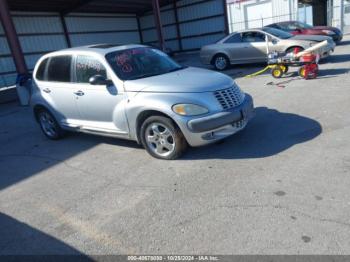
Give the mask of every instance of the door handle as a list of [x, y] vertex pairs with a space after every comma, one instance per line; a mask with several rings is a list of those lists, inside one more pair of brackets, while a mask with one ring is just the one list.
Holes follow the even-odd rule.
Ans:
[[43, 92], [49, 93], [52, 91], [48, 88], [46, 88], [42, 90], [45, 91]]
[[76, 92], [73, 93], [78, 96], [83, 96], [84, 94], [84, 92], [80, 90]]

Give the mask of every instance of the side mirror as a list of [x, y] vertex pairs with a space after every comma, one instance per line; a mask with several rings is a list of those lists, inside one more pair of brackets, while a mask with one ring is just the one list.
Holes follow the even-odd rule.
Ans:
[[276, 39], [272, 39], [272, 41], [271, 41], [273, 45], [277, 44], [278, 42], [278, 40]]
[[100, 75], [97, 75], [90, 77], [89, 82], [91, 85], [104, 85], [108, 86], [113, 84], [114, 83], [110, 80], [105, 78], [104, 76]]

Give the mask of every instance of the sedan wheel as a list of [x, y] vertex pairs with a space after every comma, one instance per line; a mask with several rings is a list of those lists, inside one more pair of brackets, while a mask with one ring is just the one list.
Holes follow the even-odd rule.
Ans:
[[226, 69], [229, 65], [229, 61], [226, 56], [222, 55], [217, 55], [214, 60], [214, 65], [216, 69], [221, 71]]
[[187, 143], [180, 129], [175, 125], [171, 119], [161, 116], [152, 116], [145, 120], [141, 128], [142, 139], [142, 143], [148, 152], [153, 156], [157, 158], [164, 159], [176, 159], [185, 151], [187, 147]]

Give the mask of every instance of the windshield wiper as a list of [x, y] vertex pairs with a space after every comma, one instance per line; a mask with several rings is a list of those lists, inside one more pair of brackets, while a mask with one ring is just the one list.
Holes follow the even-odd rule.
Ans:
[[173, 72], [187, 68], [187, 66], [182, 66], [175, 68], [171, 69], [168, 71], [166, 72], [168, 73]]
[[135, 80], [143, 78], [151, 77], [154, 76], [168, 73], [184, 69], [185, 68], [187, 68], [187, 66], [183, 66], [175, 68], [168, 70], [170, 71], [161, 72], [150, 74], [144, 74], [133, 77], [132, 77], [126, 80]]

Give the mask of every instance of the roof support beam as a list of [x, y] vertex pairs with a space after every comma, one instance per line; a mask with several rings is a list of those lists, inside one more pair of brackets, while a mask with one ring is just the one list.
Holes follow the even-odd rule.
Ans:
[[159, 4], [159, 0], [152, 0], [153, 13], [154, 15], [155, 23], [158, 39], [160, 49], [164, 51], [165, 49], [165, 44], [163, 30], [161, 21], [160, 8]]
[[65, 19], [63, 15], [64, 14], [60, 14], [60, 18], [64, 34], [66, 42], [68, 48], [72, 47], [71, 42], [68, 31]]
[[179, 22], [177, 6], [177, 0], [173, 0], [173, 5], [175, 20], [176, 25], [177, 39], [178, 37], [179, 50], [182, 51], [183, 49], [181, 34]]
[[229, 33], [228, 15], [227, 10], [227, 2], [226, 0], [222, 0], [223, 7], [224, 17], [225, 22], [224, 20], [225, 26], [224, 24], [225, 28], [225, 34], [228, 35]]
[[2, 23], [8, 43], [9, 46], [13, 57], [17, 72], [20, 74], [27, 74], [28, 70], [26, 65], [25, 60], [18, 36], [12, 19], [10, 13], [7, 2], [6, 0], [0, 0], [0, 19]]

